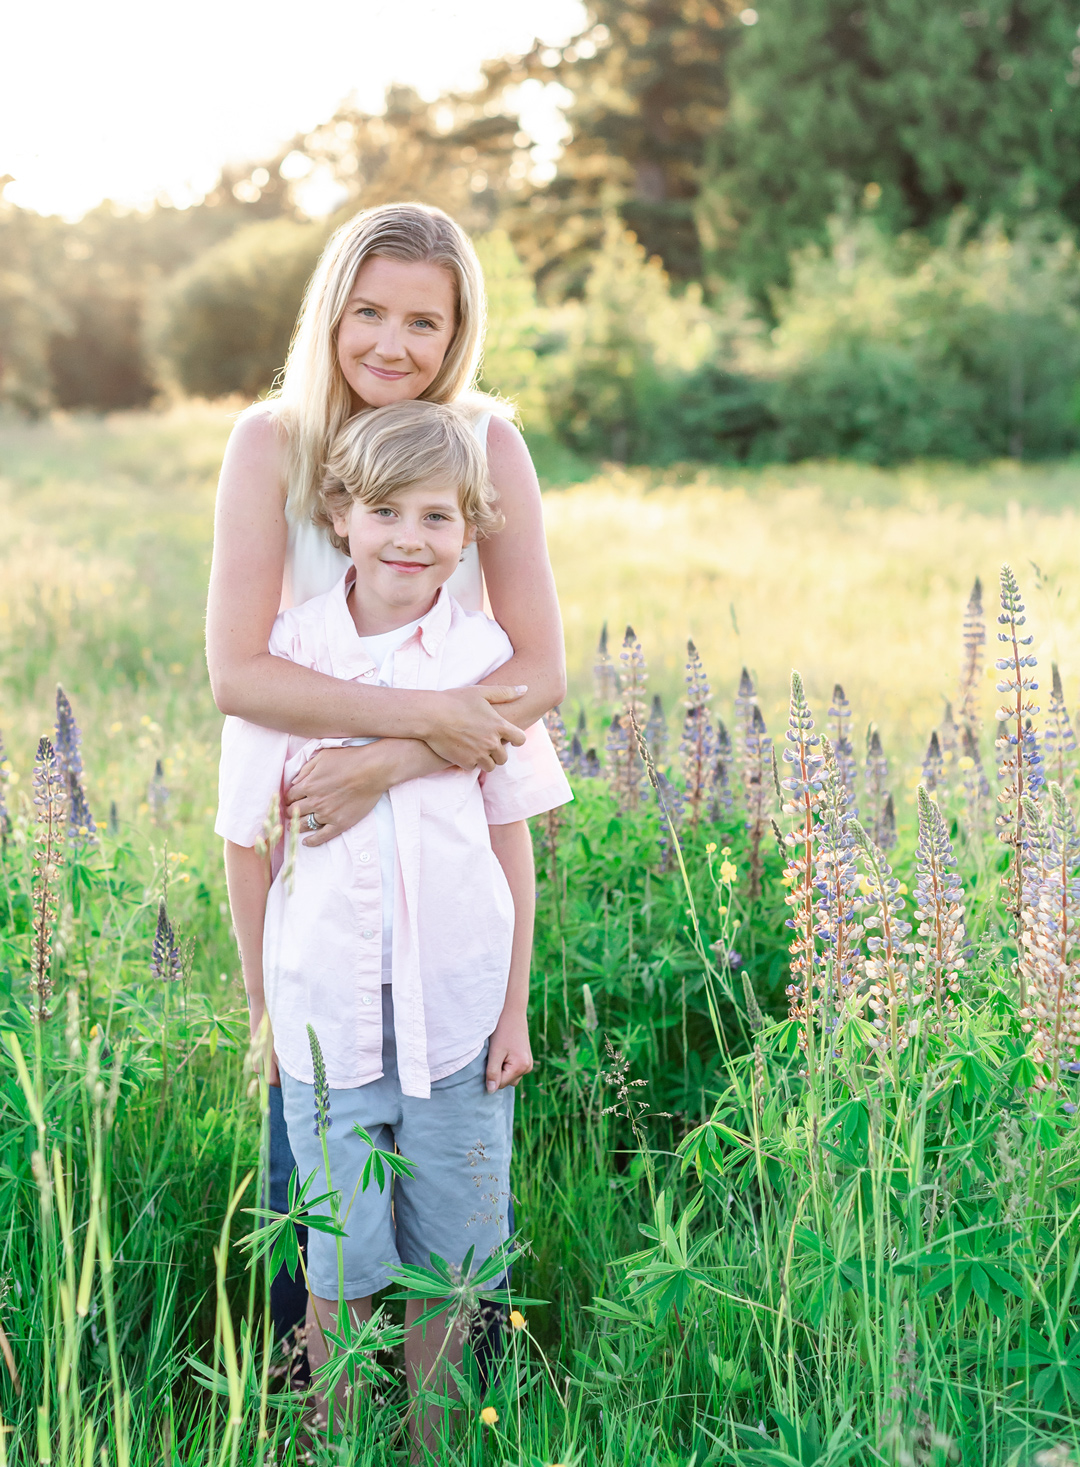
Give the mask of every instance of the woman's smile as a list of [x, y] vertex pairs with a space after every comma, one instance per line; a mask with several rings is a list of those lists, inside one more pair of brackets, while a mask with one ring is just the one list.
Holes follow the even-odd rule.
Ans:
[[406, 371], [381, 368], [377, 367], [369, 363], [363, 363], [364, 368], [380, 379], [388, 381], [396, 381], [410, 374]]

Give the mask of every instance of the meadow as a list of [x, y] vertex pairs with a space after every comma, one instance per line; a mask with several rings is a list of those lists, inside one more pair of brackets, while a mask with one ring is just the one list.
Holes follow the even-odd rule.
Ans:
[[[1079, 694], [1076, 467], [983, 467], [599, 470], [578, 484], [547, 483], [544, 510], [565, 619], [572, 688], [562, 711], [576, 799], [557, 822], [537, 821], [539, 912], [532, 1023], [538, 1067], [519, 1092], [514, 1287], [523, 1302], [496, 1378], [467, 1369], [446, 1464], [700, 1467], [707, 1464], [1000, 1463], [1062, 1467], [1080, 1457], [1080, 1154], [1074, 1102], [1077, 1020], [1075, 756], [1049, 669], [1059, 666], [1064, 706]], [[243, 997], [212, 826], [218, 729], [200, 650], [214, 483], [229, 419], [223, 408], [192, 405], [164, 414], [0, 425], [0, 787], [6, 808], [0, 908], [0, 1463], [291, 1463], [301, 1405], [266, 1346], [266, 1236], [257, 1234], [265, 1095], [250, 1068]], [[317, 1462], [405, 1462], [396, 1300], [349, 1360], [372, 1384], [354, 1392], [355, 1421], [342, 1445], [310, 1448]], [[62, 769], [34, 749], [54, 730], [57, 682], [70, 698], [82, 745], [62, 728]], [[667, 712], [648, 732], [653, 784], [625, 714], [645, 728], [657, 692]], [[96, 828], [60, 810], [74, 768]], [[976, 575], [984, 585], [985, 648], [964, 613]], [[1006, 701], [1016, 741], [994, 753], [995, 705]], [[1001, 564], [1013, 567], [1025, 612], [1005, 579], [1006, 622], [998, 625]], [[464, 1318], [478, 1297], [467, 1281], [447, 1292]], [[701, 657], [685, 709], [687, 637]], [[610, 661], [596, 672], [598, 632], [606, 621]]]

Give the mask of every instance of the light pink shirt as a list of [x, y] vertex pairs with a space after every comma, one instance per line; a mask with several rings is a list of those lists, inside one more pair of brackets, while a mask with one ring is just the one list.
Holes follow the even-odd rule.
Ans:
[[[382, 893], [375, 813], [317, 848], [298, 843], [271, 883], [264, 929], [264, 988], [280, 1066], [298, 1081], [314, 1080], [306, 1024], [318, 1034], [331, 1087], [364, 1085], [382, 1075], [381, 943], [383, 899], [393, 899], [393, 993], [398, 1064], [403, 1093], [426, 1099], [432, 1081], [452, 1074], [475, 1058], [497, 1023], [505, 998], [514, 922], [511, 892], [491, 847], [488, 826], [529, 818], [573, 798], [545, 728], [538, 722], [520, 748], [509, 748], [507, 762], [489, 774], [448, 769], [391, 789], [396, 848], [395, 891]], [[216, 832], [236, 844], [252, 847], [260, 837], [273, 796], [283, 791], [318, 748], [339, 746], [341, 740], [305, 740], [229, 717], [223, 732]], [[393, 687], [445, 689], [477, 683], [513, 656], [504, 630], [480, 612], [465, 612], [444, 587], [414, 633], [394, 654]], [[379, 671], [362, 647], [345, 598], [355, 573], [352, 567], [331, 591], [278, 615], [270, 638], [270, 653], [339, 678], [372, 683]]]

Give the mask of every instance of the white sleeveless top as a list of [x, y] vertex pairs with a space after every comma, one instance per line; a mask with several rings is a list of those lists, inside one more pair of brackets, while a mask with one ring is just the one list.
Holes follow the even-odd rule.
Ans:
[[[280, 611], [284, 610], [327, 592], [337, 583], [350, 563], [348, 557], [331, 545], [324, 530], [314, 524], [306, 517], [298, 518], [288, 497], [285, 506], [288, 534]], [[445, 584], [465, 611], [482, 611], [484, 607], [484, 585], [476, 542], [465, 547], [461, 564]], [[475, 419], [474, 429], [482, 448], [486, 451], [488, 428], [492, 415], [488, 410]]]

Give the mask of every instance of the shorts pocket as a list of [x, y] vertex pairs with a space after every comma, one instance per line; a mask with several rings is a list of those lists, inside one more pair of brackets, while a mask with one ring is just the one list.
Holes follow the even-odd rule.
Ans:
[[488, 1054], [488, 1045], [486, 1042], [479, 1055], [459, 1070], [448, 1076], [431, 1082], [432, 1091], [449, 1089], [483, 1078], [485, 1074]]

